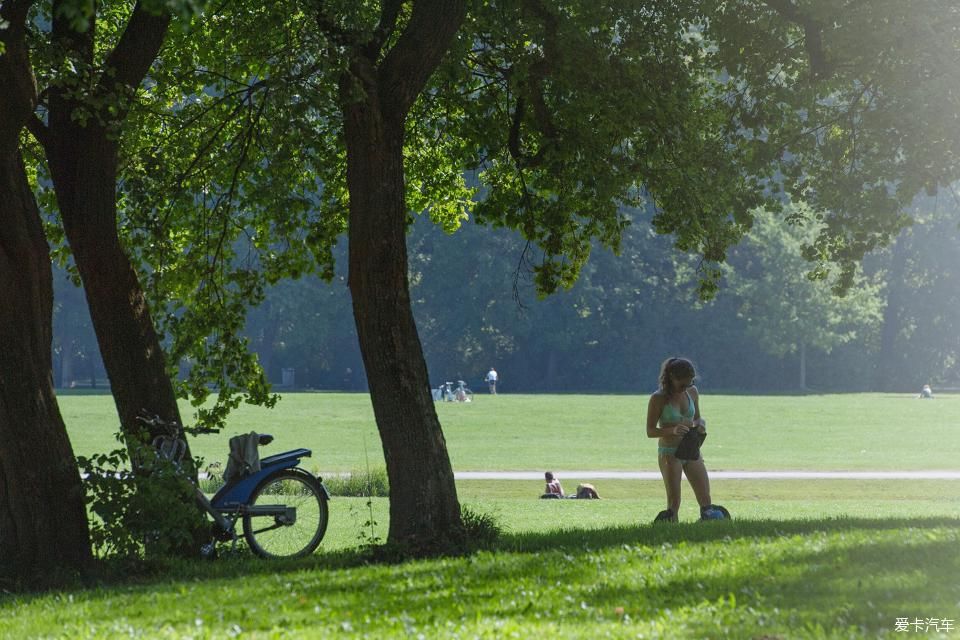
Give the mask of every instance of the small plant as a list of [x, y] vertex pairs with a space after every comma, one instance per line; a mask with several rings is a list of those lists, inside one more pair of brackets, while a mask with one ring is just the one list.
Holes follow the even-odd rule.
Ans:
[[223, 478], [222, 467], [221, 463], [215, 461], [206, 466], [204, 470], [204, 474], [198, 478], [198, 486], [205, 494], [215, 494], [225, 484]]
[[481, 513], [474, 511], [468, 507], [461, 507], [461, 517], [468, 548], [477, 549], [491, 549], [503, 533], [503, 529], [496, 517], [488, 513]]
[[[371, 471], [365, 438], [364, 440], [365, 472], [361, 474], [355, 474], [363, 479], [358, 483], [362, 490], [358, 495], [366, 498], [366, 506], [368, 514], [368, 519], [361, 526], [358, 536], [361, 547], [372, 548], [381, 543], [381, 539], [376, 532], [376, 527], [378, 523], [375, 518], [373, 504], [373, 498], [376, 484], [378, 489], [384, 496], [389, 495], [388, 480], [386, 469], [379, 468], [375, 471]], [[376, 476], [377, 482], [373, 481]]]
[[331, 476], [324, 479], [324, 483], [331, 495], [345, 497], [389, 497], [389, 483], [386, 469], [382, 467], [364, 471], [354, 471], [348, 474], [339, 476]]

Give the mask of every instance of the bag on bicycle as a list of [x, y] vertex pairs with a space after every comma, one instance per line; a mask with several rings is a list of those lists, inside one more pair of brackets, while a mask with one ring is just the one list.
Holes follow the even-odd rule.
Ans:
[[259, 446], [259, 434], [252, 431], [248, 434], [236, 436], [229, 439], [230, 451], [226, 468], [224, 474], [224, 482], [228, 483], [240, 479], [252, 473], [260, 471]]

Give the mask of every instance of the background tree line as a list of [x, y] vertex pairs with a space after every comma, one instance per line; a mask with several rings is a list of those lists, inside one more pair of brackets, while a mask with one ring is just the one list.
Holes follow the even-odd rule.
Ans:
[[[670, 238], [653, 234], [639, 210], [625, 233], [621, 257], [597, 248], [575, 286], [546, 298], [537, 297], [523, 261], [525, 242], [514, 233], [466, 224], [450, 235], [424, 218], [415, 223], [410, 234], [410, 274], [415, 313], [433, 385], [460, 378], [477, 388], [490, 365], [501, 371], [503, 390], [517, 392], [634, 392], [646, 390], [665, 354], [688, 353], [701, 367], [705, 387], [727, 391], [864, 390], [914, 391], [927, 380], [937, 387], [960, 387], [960, 330], [956, 312], [960, 307], [958, 205], [951, 196], [918, 199], [913, 212], [915, 221], [890, 247], [872, 253], [849, 294], [837, 298], [827, 282], [807, 278], [811, 266], [801, 256], [801, 242], [812, 239], [811, 229], [761, 212], [744, 242], [734, 250], [717, 297], [707, 303], [697, 298], [697, 260], [675, 251]], [[311, 276], [270, 286], [261, 305], [250, 311], [244, 332], [270, 380], [284, 389], [284, 369], [293, 369], [293, 388], [356, 391], [367, 389], [345, 282], [345, 244], [334, 250], [338, 267], [332, 283]], [[62, 272], [58, 278], [54, 347], [59, 385], [89, 386], [105, 378], [82, 296]]]

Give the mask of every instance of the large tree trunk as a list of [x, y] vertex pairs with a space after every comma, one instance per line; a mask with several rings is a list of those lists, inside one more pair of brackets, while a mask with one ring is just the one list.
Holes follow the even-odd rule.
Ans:
[[347, 117], [348, 174], [351, 194], [349, 236], [349, 281], [357, 330], [391, 486], [389, 541], [413, 548], [415, 554], [460, 543], [461, 520], [452, 468], [430, 391], [427, 369], [411, 309], [407, 277], [406, 220], [402, 157], [402, 131], [385, 131], [376, 111], [357, 107]]
[[174, 389], [166, 367], [164, 354], [150, 314], [138, 276], [120, 243], [117, 230], [116, 189], [117, 148], [95, 124], [82, 127], [71, 121], [51, 126], [53, 146], [48, 151], [54, 187], [67, 238], [83, 285], [100, 351], [108, 376], [121, 424], [128, 428], [135, 424], [136, 415], [143, 409], [169, 420], [180, 420]]
[[349, 247], [349, 280], [356, 326], [390, 481], [390, 519], [388, 541], [418, 555], [457, 550], [464, 544], [463, 528], [452, 468], [430, 391], [427, 369], [411, 309], [407, 273], [406, 228], [407, 213], [403, 162], [404, 124], [409, 109], [442, 57], [465, 15], [464, 2], [438, 1], [416, 3], [404, 34], [378, 67], [378, 50], [355, 55], [342, 81], [341, 94], [347, 152], [347, 179], [350, 196]]
[[[118, 158], [118, 132], [109, 130], [107, 124], [118, 129], [125, 110], [80, 118], [76, 115], [92, 108], [57, 89], [50, 96], [49, 128], [44, 141], [59, 209], [68, 241], [83, 285], [99, 347], [123, 428], [129, 430], [136, 425], [135, 416], [143, 409], [169, 420], [180, 420], [174, 389], [166, 368], [165, 359], [137, 274], [118, 239], [116, 193]], [[142, 82], [166, 34], [169, 16], [149, 14], [138, 4], [117, 46], [108, 57], [102, 77], [94, 89], [92, 99], [114, 100]], [[57, 12], [58, 1], [54, 8], [54, 39], [78, 58], [92, 63], [94, 28], [81, 33], [73, 31], [73, 24]]]
[[35, 97], [29, 61], [22, 41], [24, 13], [15, 17], [16, 8], [4, 6], [2, 16], [9, 28], [2, 40], [7, 49], [0, 59], [0, 185], [0, 381], [0, 584], [46, 586], [66, 575], [83, 571], [92, 560], [83, 491], [76, 463], [52, 386], [52, 314], [53, 296], [51, 261], [36, 202], [30, 189], [19, 148], [19, 131], [31, 115]]

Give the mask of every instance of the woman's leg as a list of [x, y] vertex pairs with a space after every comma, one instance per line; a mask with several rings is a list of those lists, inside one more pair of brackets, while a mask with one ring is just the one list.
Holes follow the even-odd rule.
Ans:
[[712, 504], [708, 473], [702, 457], [695, 461], [689, 461], [683, 468], [684, 473], [694, 492], [698, 503], [701, 508]]
[[682, 467], [681, 462], [671, 455], [665, 454], [659, 454], [658, 459], [659, 466], [665, 485], [667, 501], [667, 508], [673, 511], [674, 514], [678, 514], [681, 501], [681, 487]]

